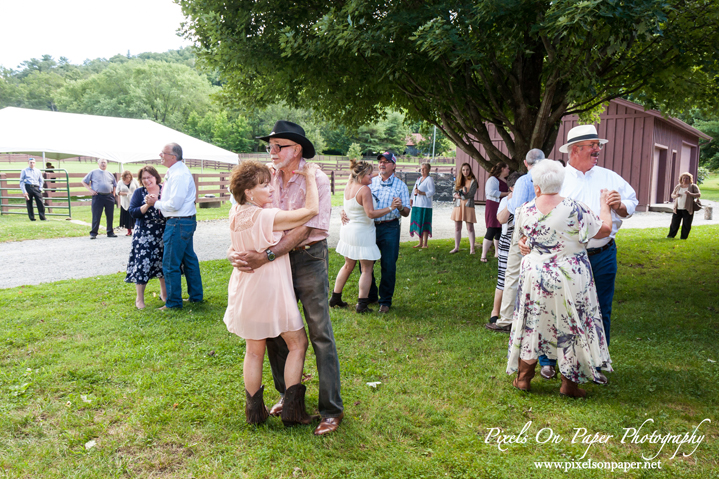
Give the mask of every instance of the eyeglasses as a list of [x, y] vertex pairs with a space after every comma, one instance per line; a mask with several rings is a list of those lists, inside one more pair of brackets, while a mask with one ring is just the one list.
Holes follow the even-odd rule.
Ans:
[[601, 150], [604, 148], [604, 144], [599, 142], [593, 142], [589, 144], [579, 145], [577, 146], [584, 147], [586, 146], [591, 148], [592, 149], [596, 148], [600, 150]]
[[287, 147], [296, 146], [295, 144], [287, 145], [270, 144], [265, 147], [267, 153], [271, 153], [275, 152], [279, 153], [282, 149], [283, 148]]
[[386, 160], [383, 159], [378, 162], [380, 164], [394, 164], [393, 162]]

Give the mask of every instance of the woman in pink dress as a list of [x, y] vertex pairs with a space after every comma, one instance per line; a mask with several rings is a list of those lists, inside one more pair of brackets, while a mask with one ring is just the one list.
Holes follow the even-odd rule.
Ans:
[[[308, 341], [293, 289], [289, 255], [281, 255], [250, 274], [233, 269], [228, 288], [228, 305], [224, 318], [228, 330], [246, 340], [246, 350], [243, 373], [247, 401], [245, 409], [247, 423], [254, 424], [263, 423], [269, 415], [263, 400], [262, 371], [267, 338], [282, 336], [289, 349], [284, 376], [287, 389], [282, 418], [285, 425], [311, 422], [312, 418], [306, 413], [301, 378]], [[285, 211], [271, 207], [273, 190], [270, 170], [259, 162], [246, 160], [232, 171], [230, 189], [236, 201], [229, 214], [233, 250], [265, 252], [278, 243], [285, 231], [302, 225], [318, 214], [318, 192], [315, 179], [316, 164], [307, 164], [303, 170], [294, 172], [305, 176], [307, 189], [305, 207], [294, 211]]]

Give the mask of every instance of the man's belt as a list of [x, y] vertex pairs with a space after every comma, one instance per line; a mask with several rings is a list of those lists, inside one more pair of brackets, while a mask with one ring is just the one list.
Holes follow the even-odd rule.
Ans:
[[396, 221], [398, 221], [398, 218], [394, 218], [396, 219], [380, 221], [375, 221], [376, 226], [377, 225], [389, 223]]
[[293, 252], [305, 250], [309, 249], [313, 246], [326, 240], [320, 240], [318, 241], [312, 242], [302, 246], [298, 246], [290, 251]]
[[97, 192], [97, 195], [106, 196], [112, 195], [112, 193], [101, 193]]
[[614, 239], [611, 239], [610, 242], [603, 246], [598, 248], [591, 248], [587, 249], [587, 252], [588, 256], [592, 256], [600, 253], [605, 251], [615, 244]]
[[196, 215], [193, 215], [189, 216], [171, 216], [165, 217], [169, 220], [170, 219], [195, 219], [196, 217]]

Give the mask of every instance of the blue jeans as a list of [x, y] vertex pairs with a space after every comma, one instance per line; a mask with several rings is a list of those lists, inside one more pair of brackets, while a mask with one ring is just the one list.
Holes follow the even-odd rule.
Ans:
[[[338, 417], [343, 413], [343, 404], [340, 394], [340, 374], [339, 363], [329, 311], [328, 299], [329, 291], [327, 241], [322, 241], [305, 250], [289, 252], [295, 295], [302, 304], [310, 341], [315, 352], [319, 383], [318, 409], [323, 418]], [[283, 337], [279, 337], [266, 339], [266, 347], [276, 389], [281, 393], [285, 392], [284, 372], [286, 360], [289, 351]]]
[[377, 287], [373, 271], [371, 286], [368, 297], [370, 302], [379, 301], [380, 305], [391, 306], [396, 280], [396, 265], [399, 253], [400, 231], [400, 225], [398, 220], [376, 225], [376, 242], [381, 254], [380, 264], [381, 266], [381, 277], [379, 287]]
[[[608, 249], [597, 254], [589, 256], [596, 288], [607, 344], [609, 347], [610, 335], [610, 325], [612, 305], [615, 286], [615, 281], [617, 270], [617, 252], [616, 243], [613, 243]], [[541, 366], [549, 365], [555, 366], [557, 360], [550, 359], [543, 355], [539, 355], [539, 362]]]
[[203, 289], [198, 259], [193, 248], [193, 238], [196, 227], [196, 219], [192, 218], [175, 218], [171, 217], [167, 219], [163, 237], [164, 248], [163, 259], [163, 273], [165, 278], [167, 293], [166, 307], [171, 308], [182, 308], [181, 263], [184, 267], [184, 271], [190, 302], [198, 302], [203, 300]]
[[617, 271], [617, 252], [616, 243], [613, 243], [608, 249], [600, 253], [589, 256], [596, 287], [603, 324], [606, 338], [607, 346], [609, 346], [610, 340], [610, 325], [613, 299], [615, 288], [615, 282]]

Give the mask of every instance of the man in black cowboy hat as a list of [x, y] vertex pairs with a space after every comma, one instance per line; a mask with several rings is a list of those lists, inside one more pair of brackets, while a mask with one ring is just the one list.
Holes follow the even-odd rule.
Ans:
[[[322, 419], [314, 434], [319, 435], [330, 433], [337, 429], [343, 418], [343, 404], [340, 395], [340, 377], [338, 356], [329, 313], [328, 298], [329, 291], [327, 238], [329, 234], [331, 210], [330, 180], [321, 170], [317, 170], [316, 176], [319, 193], [319, 214], [305, 224], [288, 232], [276, 246], [264, 253], [228, 251], [228, 258], [234, 266], [245, 272], [250, 272], [284, 254], [290, 255], [294, 288], [297, 299], [302, 302], [310, 338], [316, 356], [319, 379], [319, 409]], [[314, 145], [306, 138], [304, 130], [297, 124], [287, 121], [278, 121], [269, 135], [258, 138], [269, 143], [266, 149], [271, 157], [274, 169], [272, 183], [274, 189], [273, 206], [288, 211], [304, 207], [306, 186], [304, 177], [292, 172], [302, 169], [306, 163], [304, 159], [315, 157]], [[284, 377], [285, 362], [289, 351], [283, 339], [279, 337], [266, 340], [266, 344], [276, 389], [283, 395], [280, 400], [270, 411], [270, 415], [281, 416], [285, 397], [289, 402], [295, 394], [304, 395], [304, 386], [298, 384], [300, 391], [285, 388]]]

